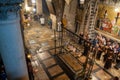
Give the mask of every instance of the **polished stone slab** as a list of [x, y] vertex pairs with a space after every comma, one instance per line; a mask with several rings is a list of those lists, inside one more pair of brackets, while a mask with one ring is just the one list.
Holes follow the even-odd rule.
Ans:
[[53, 50], [49, 50], [52, 55], [55, 55], [55, 49], [51, 49]]
[[91, 74], [91, 79], [89, 80], [101, 80], [94, 75], [94, 74]]
[[55, 49], [50, 50], [50, 53], [53, 55], [58, 54], [60, 50], [60, 48], [59, 50], [57, 47], [56, 52], [55, 54]]
[[55, 45], [55, 44], [54, 40], [51, 40], [47, 43], [51, 46], [54, 47]]
[[53, 76], [60, 74], [62, 71], [63, 73], [63, 71], [59, 65], [57, 65], [53, 67], [48, 69], [48, 71], [52, 77]]
[[86, 59], [86, 57], [84, 56], [79, 57], [78, 59], [81, 63], [85, 63]]
[[48, 42], [46, 41], [44, 42], [42, 42], [41, 45], [42, 47], [47, 46], [48, 46]]
[[49, 67], [55, 64], [56, 64], [56, 62], [54, 58], [50, 58], [48, 59], [43, 61], [44, 65], [47, 67]]
[[42, 66], [42, 64], [40, 64], [36, 61], [32, 61], [33, 65], [34, 74], [35, 78], [35, 80], [50, 80], [48, 76]]
[[72, 56], [70, 55], [72, 54], [60, 54], [60, 56], [59, 56], [62, 61], [75, 73], [82, 70], [82, 68], [81, 64], [78, 64], [80, 63], [76, 60], [78, 59], [76, 59]]
[[112, 77], [107, 73], [103, 70], [102, 69], [100, 70], [95, 73], [96, 77], [97, 77], [102, 80], [110, 80]]
[[92, 71], [96, 70], [100, 68], [98, 65], [94, 64], [93, 69]]
[[80, 52], [72, 52], [71, 54], [75, 57], [80, 57], [82, 53]]
[[43, 60], [44, 60], [51, 57], [51, 55], [47, 52], [41, 52], [43, 53], [39, 53], [38, 55], [42, 61]]
[[114, 76], [119, 76], [120, 79], [120, 69], [118, 70], [117, 71], [114, 67], [110, 68], [112, 69], [106, 70]]
[[55, 78], [53, 79], [55, 80], [70, 80], [68, 76], [65, 74], [63, 74], [59, 76]]

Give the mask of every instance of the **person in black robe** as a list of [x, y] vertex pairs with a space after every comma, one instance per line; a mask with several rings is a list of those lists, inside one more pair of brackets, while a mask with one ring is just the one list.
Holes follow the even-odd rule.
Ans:
[[96, 59], [99, 60], [100, 60], [101, 56], [103, 52], [103, 47], [102, 43], [99, 43], [98, 51], [96, 55]]
[[101, 46], [99, 46], [98, 51], [96, 57], [97, 60], [100, 60], [102, 52], [102, 50]]
[[109, 55], [109, 50], [111, 50], [107, 47], [109, 46], [105, 46], [105, 48], [103, 58], [103, 62], [107, 62], [106, 61]]
[[116, 76], [111, 80], [118, 80], [120, 79]]
[[116, 61], [116, 65], [114, 66], [117, 70], [118, 69], [120, 68], [120, 53], [119, 51]]
[[90, 49], [90, 43], [86, 42], [85, 41], [84, 50], [84, 51], [82, 55], [87, 56], [88, 53]]
[[112, 50], [109, 54], [109, 55], [104, 65], [105, 70], [106, 69], [110, 69], [112, 65], [112, 57], [113, 59], [112, 54], [113, 51]]
[[83, 36], [84, 36], [82, 32], [81, 32], [79, 36], [80, 36], [79, 39], [79, 44], [82, 45], [83, 43]]

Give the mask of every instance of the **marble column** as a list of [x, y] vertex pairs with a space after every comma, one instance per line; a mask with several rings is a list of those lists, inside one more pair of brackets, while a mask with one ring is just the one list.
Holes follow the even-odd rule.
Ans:
[[42, 8], [42, 0], [36, 0], [36, 4], [37, 14], [42, 14], [43, 13]]
[[24, 50], [22, 37], [21, 35], [20, 22], [19, 11], [20, 7], [19, 4], [23, 1], [21, 0], [7, 0], [6, 2], [3, 0], [1, 0], [0, 3], [1, 4], [0, 11], [1, 12], [0, 15], [0, 49], [1, 57], [2, 57], [5, 68], [7, 74], [8, 80], [29, 80], [28, 75], [27, 67], [26, 63]]

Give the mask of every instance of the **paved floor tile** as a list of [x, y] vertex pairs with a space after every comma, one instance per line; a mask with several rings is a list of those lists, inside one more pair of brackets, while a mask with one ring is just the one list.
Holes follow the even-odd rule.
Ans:
[[97, 66], [99, 65], [94, 64], [93, 69], [93, 71], [101, 67]]
[[110, 80], [112, 77], [107, 73], [103, 70], [102, 69], [98, 71], [94, 74], [100, 79], [103, 80]]
[[65, 74], [63, 74], [59, 76], [55, 78], [53, 79], [55, 80], [70, 80], [68, 76]]
[[85, 63], [86, 59], [86, 57], [85, 56], [81, 56], [79, 59], [80, 62]]
[[47, 52], [41, 52], [43, 53], [39, 53], [38, 56], [39, 56], [41, 60], [47, 59], [48, 58], [52, 56]]
[[54, 76], [64, 71], [59, 67], [61, 66], [57, 65], [53, 67], [48, 69], [48, 73], [49, 72], [51, 76]]
[[49, 59], [43, 61], [43, 62], [46, 67], [49, 67], [57, 63], [56, 62], [54, 59], [55, 58], [51, 58]]

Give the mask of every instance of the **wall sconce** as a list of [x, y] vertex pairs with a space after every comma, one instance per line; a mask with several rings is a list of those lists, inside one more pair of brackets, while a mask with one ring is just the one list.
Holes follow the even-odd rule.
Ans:
[[27, 58], [30, 59], [32, 57], [31, 54], [27, 54]]

